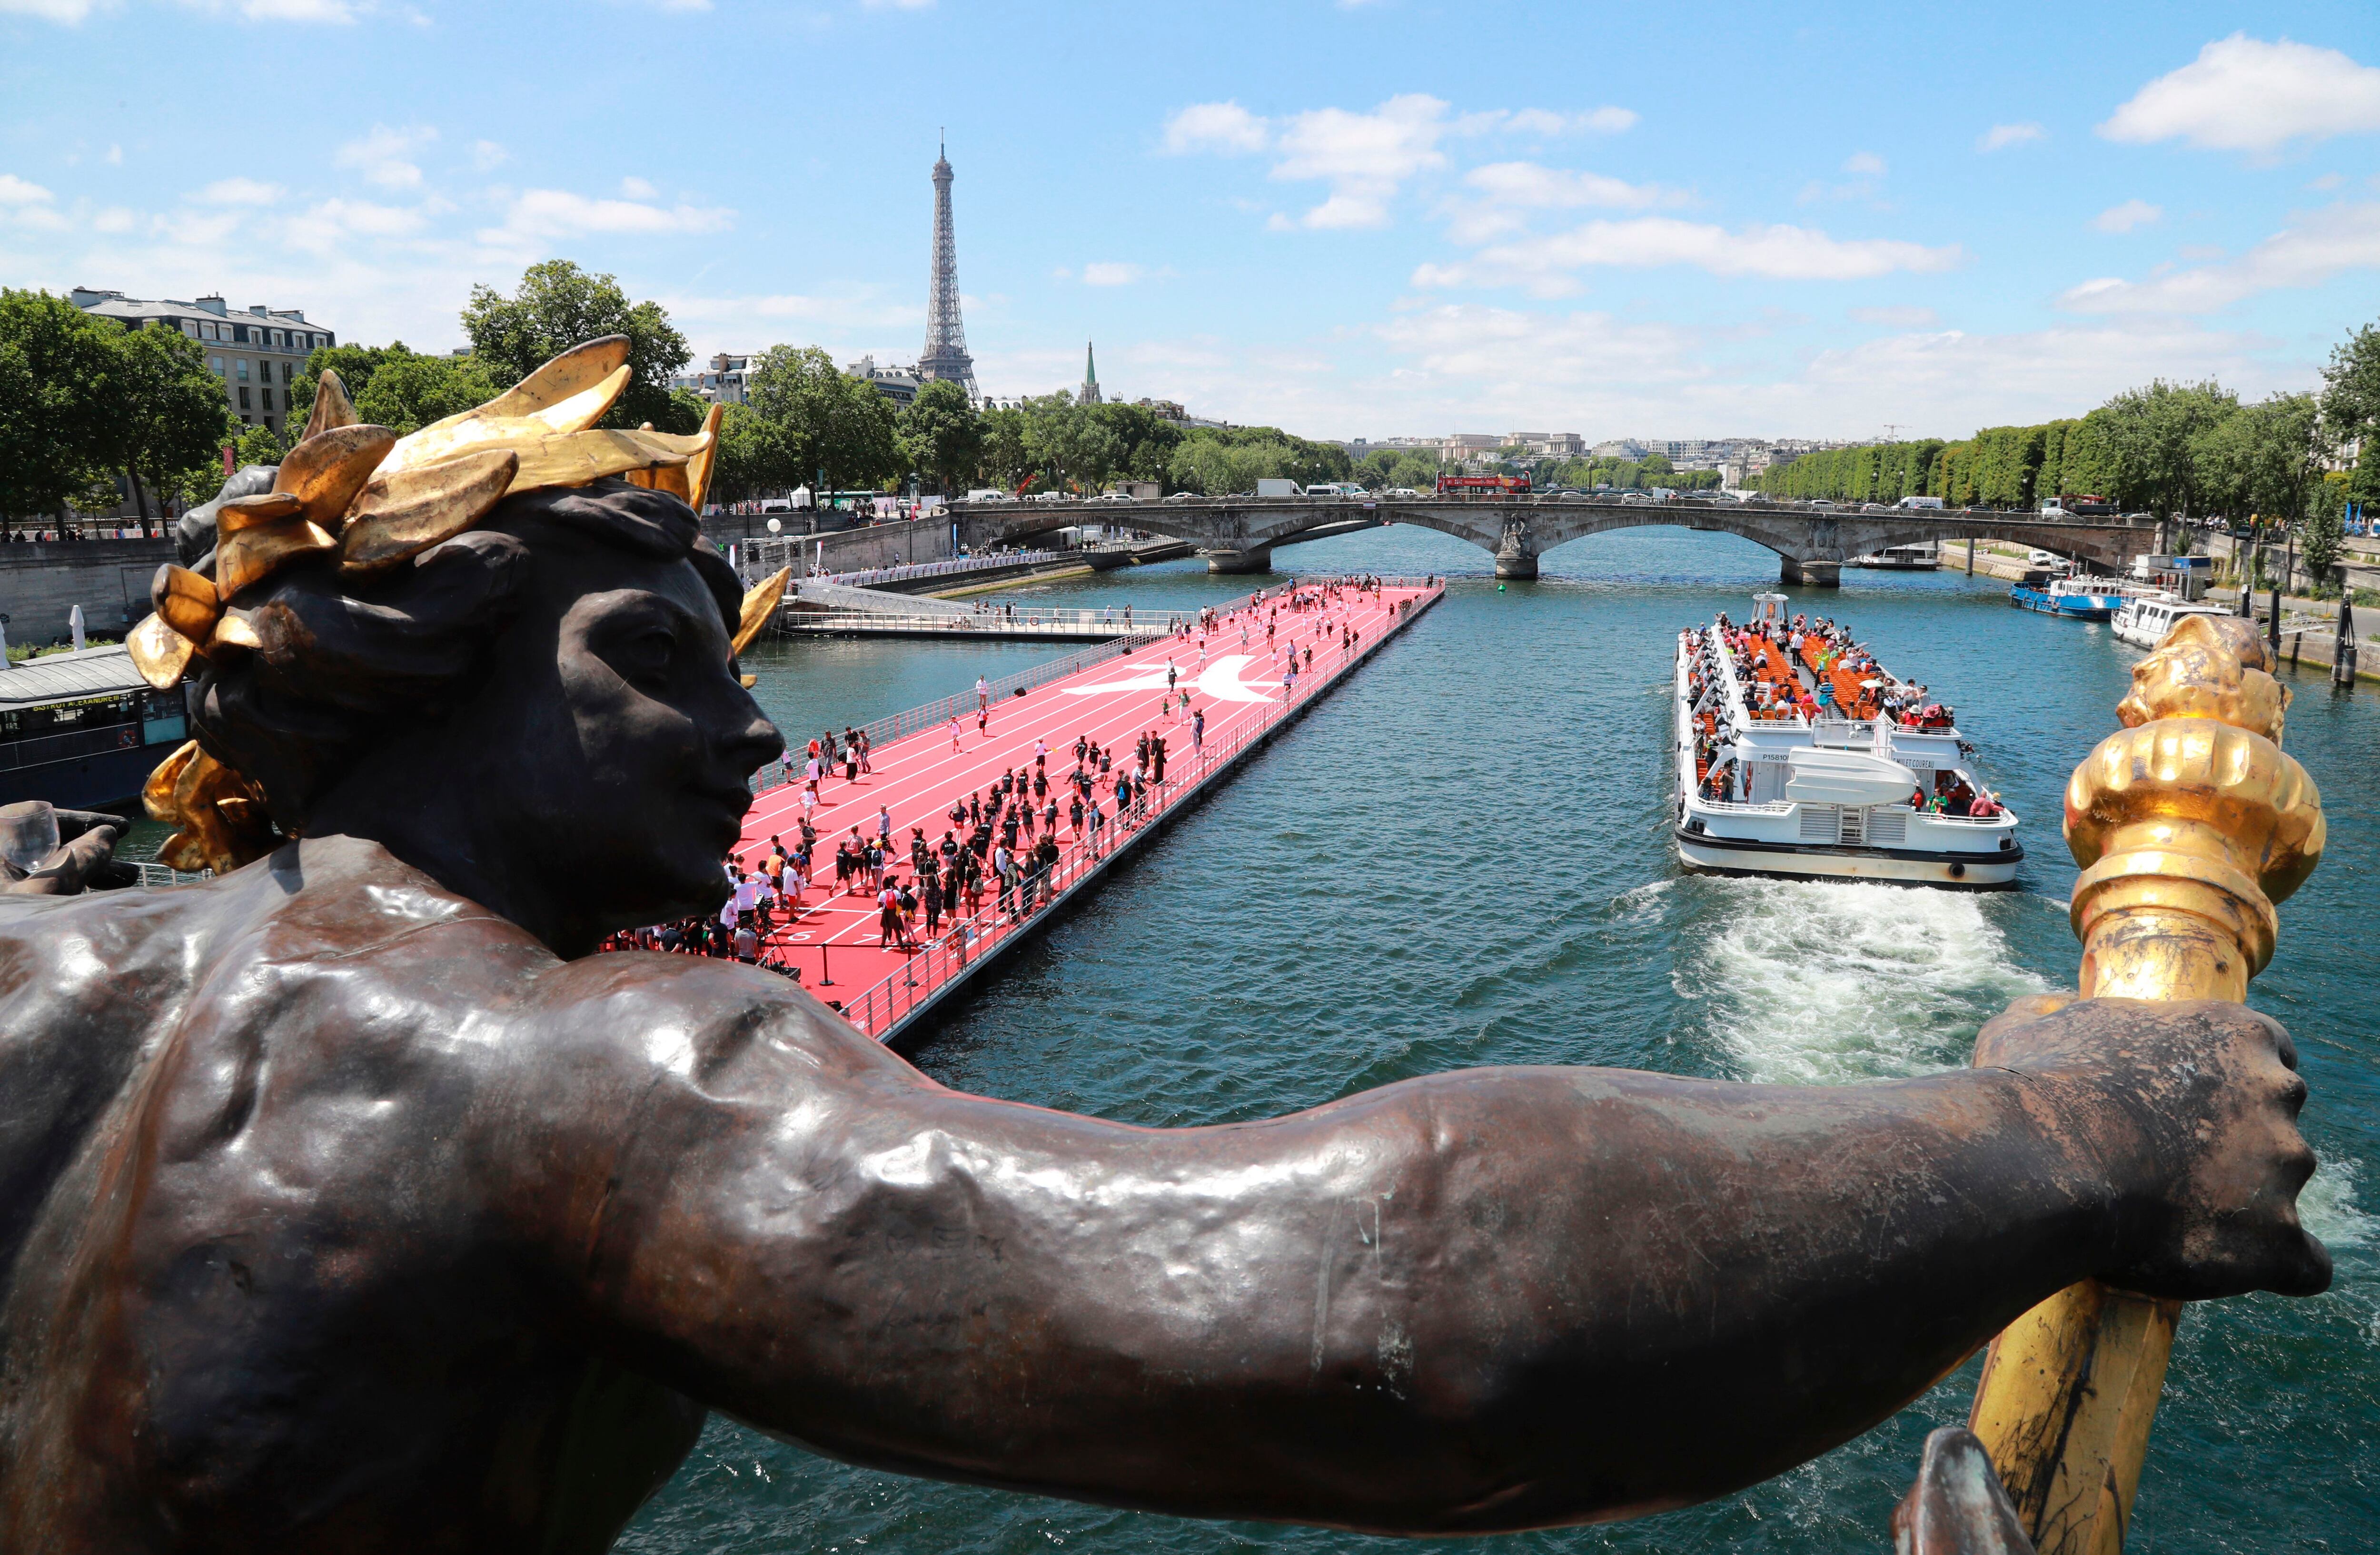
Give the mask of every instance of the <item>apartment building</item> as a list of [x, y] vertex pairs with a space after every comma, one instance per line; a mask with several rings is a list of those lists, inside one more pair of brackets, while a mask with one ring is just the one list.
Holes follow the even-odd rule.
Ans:
[[202, 297], [191, 301], [134, 299], [118, 291], [78, 287], [68, 295], [75, 305], [96, 316], [111, 319], [128, 329], [157, 327], [177, 330], [203, 346], [209, 371], [224, 382], [228, 408], [240, 423], [280, 430], [288, 407], [288, 390], [310, 352], [336, 345], [336, 333], [307, 320], [302, 310], [283, 310], [259, 304], [244, 310], [231, 310], [221, 295]]
[[740, 405], [747, 402], [747, 385], [756, 354], [715, 353], [707, 367], [674, 373], [670, 386], [674, 390], [686, 390], [711, 403]]

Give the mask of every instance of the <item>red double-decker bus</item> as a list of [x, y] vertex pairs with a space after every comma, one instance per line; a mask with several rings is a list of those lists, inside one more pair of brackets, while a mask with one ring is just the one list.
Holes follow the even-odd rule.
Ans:
[[1457, 476], [1441, 474], [1438, 477], [1436, 489], [1439, 494], [1483, 495], [1495, 496], [1528, 494], [1533, 491], [1529, 476]]

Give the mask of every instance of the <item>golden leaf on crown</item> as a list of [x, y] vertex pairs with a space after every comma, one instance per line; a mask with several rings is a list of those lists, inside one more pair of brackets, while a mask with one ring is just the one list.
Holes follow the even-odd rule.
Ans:
[[[722, 409], [714, 405], [698, 432], [687, 435], [595, 428], [630, 382], [627, 336], [592, 340], [555, 357], [495, 399], [404, 436], [360, 421], [335, 371], [322, 372], [302, 436], [280, 465], [271, 492], [220, 504], [212, 577], [168, 564], [152, 582], [152, 613], [128, 636], [128, 650], [147, 684], [163, 691], [179, 684], [194, 662], [257, 650], [261, 642], [237, 601], [293, 562], [322, 557], [350, 579], [394, 567], [470, 528], [507, 495], [545, 488], [577, 486], [613, 476], [678, 495], [699, 513], [713, 466]], [[155, 770], [143, 796], [152, 817], [180, 826], [160, 858], [176, 868], [229, 869], [268, 851], [275, 840], [260, 795], [247, 780], [191, 742]]]

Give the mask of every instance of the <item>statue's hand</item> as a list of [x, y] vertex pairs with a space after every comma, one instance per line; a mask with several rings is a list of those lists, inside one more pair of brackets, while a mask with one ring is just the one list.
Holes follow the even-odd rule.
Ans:
[[11, 867], [8, 880], [0, 885], [0, 893], [58, 895], [78, 894], [93, 886], [123, 883], [113, 878], [112, 849], [128, 829], [117, 817], [97, 813], [62, 810], [57, 812], [61, 832], [71, 837], [20, 876]]
[[2052, 995], [2021, 1000], [1980, 1033], [1973, 1062], [2025, 1075], [2082, 1160], [2100, 1162], [2118, 1196], [2118, 1244], [2100, 1277], [2111, 1284], [2157, 1296], [2206, 1300], [2262, 1289], [2297, 1296], [2319, 1294], [2332, 1278], [2328, 1252], [2300, 1225], [2295, 1198], [2316, 1163], [2295, 1122], [2306, 1095], [2291, 1039], [2277, 1022], [2231, 1002], [2210, 1001], [2169, 1003]]

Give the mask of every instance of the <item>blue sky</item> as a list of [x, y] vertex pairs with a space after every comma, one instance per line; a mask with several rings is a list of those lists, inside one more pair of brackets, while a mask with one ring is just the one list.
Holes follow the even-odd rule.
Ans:
[[972, 0], [760, 6], [735, 0], [458, 4], [439, 0], [0, 0], [0, 282], [302, 307], [351, 340], [447, 348], [471, 283], [511, 284], [528, 261], [566, 255], [668, 305], [699, 353], [792, 343], [909, 361], [922, 339], [936, 131], [949, 128], [967, 331], [987, 391], [1036, 394], [1075, 383], [1089, 338], [1110, 394], [1180, 397], [1197, 413], [1336, 437], [1536, 430], [1604, 436], [1963, 434], [1980, 425], [2076, 413], [2149, 376], [2217, 377], [2251, 394], [2308, 385], [2340, 334], [2380, 315], [2380, 29], [2370, 3], [1957, 7], [1355, 4], [995, 6]]

